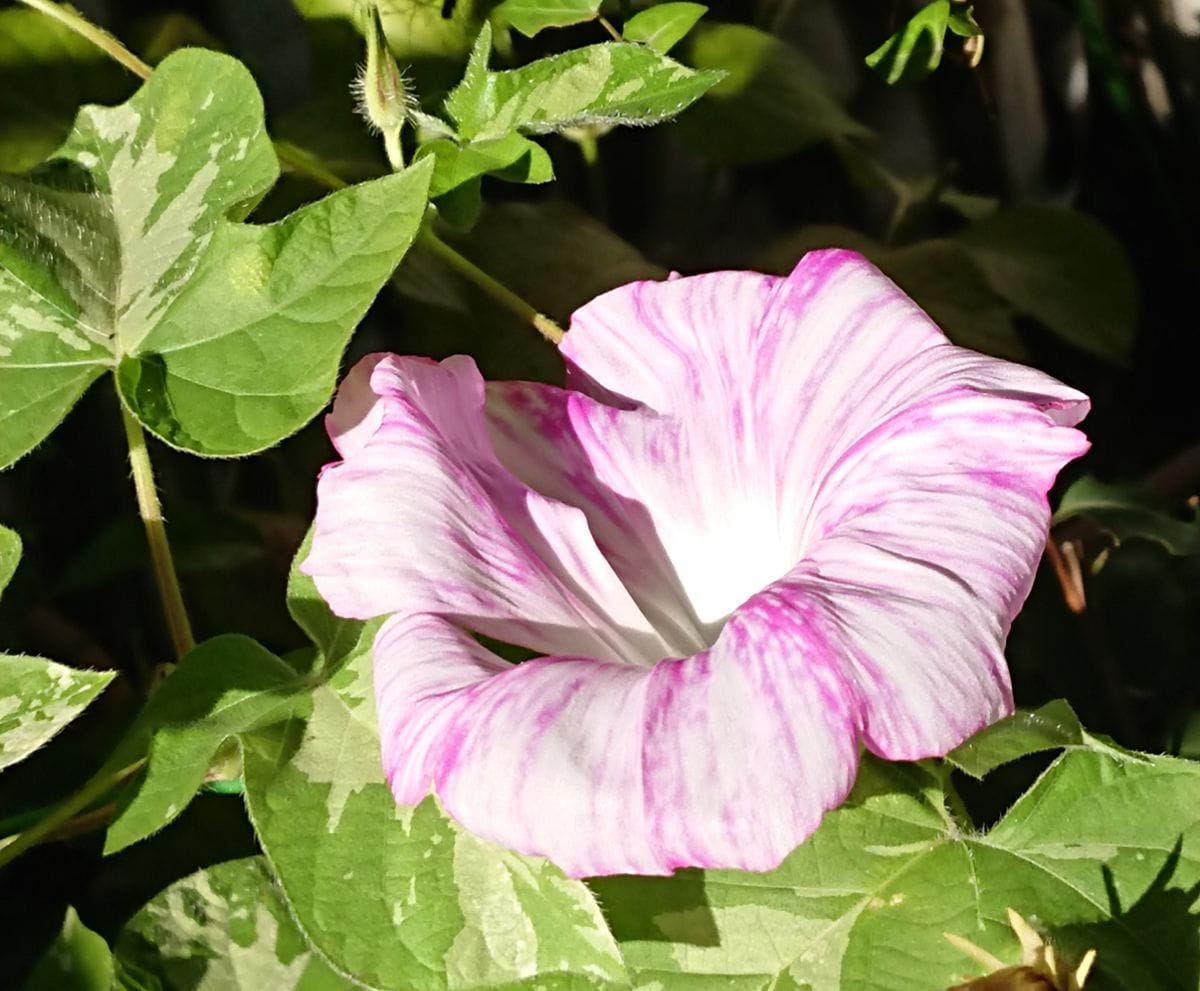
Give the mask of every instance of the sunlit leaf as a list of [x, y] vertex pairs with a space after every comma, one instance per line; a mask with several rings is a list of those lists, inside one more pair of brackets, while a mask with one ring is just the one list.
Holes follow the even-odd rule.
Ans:
[[328, 399], [348, 335], [415, 236], [424, 211], [428, 172], [423, 166], [336, 193], [268, 227], [237, 223], [272, 184], [278, 170], [263, 124], [261, 99], [248, 72], [236, 60], [211, 52], [187, 49], [169, 57], [130, 101], [116, 108], [86, 107], [67, 142], [44, 167], [26, 177], [0, 177], [0, 444], [0, 467], [13, 462], [48, 434], [96, 376], [115, 368], [123, 399], [149, 429], [176, 446], [209, 455], [242, 454], [269, 446], [306, 423]]
[[636, 14], [624, 23], [622, 33], [626, 40], [643, 44], [661, 53], [667, 53], [688, 34], [709, 8], [701, 4], [690, 2], [668, 2], [653, 6]]
[[0, 594], [2, 594], [14, 575], [21, 556], [22, 546], [19, 535], [14, 531], [0, 524]]
[[511, 132], [504, 137], [467, 142], [461, 145], [450, 139], [437, 139], [424, 144], [418, 149], [417, 158], [432, 157], [435, 161], [430, 192], [431, 198], [439, 197], [479, 177], [489, 174], [513, 181], [529, 183], [543, 183], [553, 179], [553, 168], [549, 156], [541, 146], [517, 133]]
[[947, 31], [963, 37], [974, 37], [983, 34], [974, 19], [971, 6], [955, 3], [950, 0], [932, 0], [908, 20], [904, 27], [866, 57], [865, 62], [890, 84], [920, 79], [934, 71], [940, 65]]
[[[455, 0], [451, 4], [439, 0], [376, 0], [389, 45], [402, 64], [413, 59], [432, 58], [458, 59], [467, 54], [482, 22], [481, 9], [488, 5], [474, 0]], [[361, 0], [292, 0], [295, 7], [306, 17], [317, 21], [335, 18], [344, 19], [356, 25], [360, 24]]]
[[309, 702], [302, 678], [289, 665], [249, 638], [231, 634], [208, 640], [186, 656], [159, 687], [107, 765], [118, 770], [149, 754], [145, 770], [128, 792], [109, 827], [105, 844], [106, 852], [113, 853], [156, 832], [180, 814], [204, 782], [211, 763], [224, 742], [241, 733], [278, 722], [308, 710]]
[[336, 973], [305, 943], [279, 897], [277, 885], [260, 857], [222, 863], [177, 881], [142, 908], [123, 928], [114, 946], [120, 968], [161, 982], [162, 991], [349, 991], [356, 986]]
[[23, 759], [45, 744], [83, 711], [101, 692], [115, 676], [115, 672], [80, 670], [37, 657], [17, 656], [0, 653], [0, 770]]
[[1179, 948], [1195, 946], [1200, 909], [1200, 764], [1163, 757], [1131, 759], [1075, 748], [1063, 754], [994, 828], [983, 834], [965, 830], [942, 809], [931, 779], [901, 765], [866, 764], [852, 798], [776, 871], [764, 874], [685, 871], [670, 879], [614, 878], [591, 881], [639, 984], [665, 991], [718, 987], [750, 991], [875, 991], [925, 991], [953, 986], [981, 972], [942, 937], [943, 931], [965, 936], [1009, 965], [1019, 963], [1022, 951], [1005, 913], [1010, 906], [1032, 921], [1065, 959], [1076, 960], [1090, 947], [1099, 950], [1094, 986], [1153, 991], [1195, 987], [1195, 973], [1180, 981]]
[[108, 945], [103, 938], [82, 923], [73, 907], [68, 907], [61, 930], [23, 986], [23, 991], [113, 991], [115, 971], [113, 958]]
[[642, 45], [610, 42], [593, 45], [541, 59], [516, 69], [493, 71], [488, 68], [492, 31], [485, 26], [478, 39], [462, 82], [447, 97], [445, 106], [463, 141], [503, 137], [511, 132], [542, 133], [589, 125], [653, 124], [674, 116], [698, 99], [722, 78], [718, 72], [694, 71]]
[[497, 23], [506, 23], [528, 38], [547, 28], [562, 27], [593, 19], [597, 14], [602, 0], [503, 0], [491, 13], [492, 20]]
[[1136, 756], [1090, 734], [1083, 728], [1071, 706], [1064, 700], [1058, 699], [1035, 710], [1021, 710], [981, 731], [947, 755], [946, 760], [956, 767], [980, 780], [997, 767], [1031, 754], [1052, 750], [1076, 747], [1089, 748], [1118, 759], [1124, 756], [1135, 760]]

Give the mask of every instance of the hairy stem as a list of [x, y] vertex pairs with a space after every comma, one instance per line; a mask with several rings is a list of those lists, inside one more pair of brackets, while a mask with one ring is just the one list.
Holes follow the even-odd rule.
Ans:
[[118, 40], [107, 32], [90, 22], [74, 9], [62, 6], [49, 0], [19, 0], [27, 6], [59, 22], [75, 33], [89, 41], [127, 69], [143, 79], [148, 79], [153, 69], [130, 51]]
[[139, 513], [145, 529], [151, 554], [156, 584], [175, 653], [180, 659], [195, 646], [188, 616], [183, 601], [177, 575], [166, 534], [163, 518], [144, 432], [138, 420], [122, 404], [121, 408]]
[[50, 814], [0, 846], [0, 867], [12, 861], [32, 847], [53, 837], [79, 813], [91, 806], [113, 789], [119, 786], [142, 769], [147, 761], [143, 758], [128, 766], [111, 772], [102, 770], [89, 780], [81, 789], [58, 805]]

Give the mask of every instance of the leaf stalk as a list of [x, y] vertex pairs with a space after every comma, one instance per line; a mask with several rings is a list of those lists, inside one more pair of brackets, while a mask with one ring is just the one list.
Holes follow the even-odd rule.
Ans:
[[141, 424], [122, 403], [121, 409], [138, 507], [148, 541], [158, 593], [176, 656], [180, 659], [192, 650], [195, 645], [188, 615], [183, 600], [176, 570], [168, 541], [145, 436]]
[[146, 763], [146, 758], [142, 758], [130, 765], [108, 773], [103, 770], [95, 775], [78, 791], [59, 804], [49, 815], [0, 846], [0, 868], [9, 863], [27, 850], [50, 838], [79, 813], [91, 806], [114, 788], [118, 787], [141, 770]]
[[25, 5], [57, 21], [96, 46], [127, 69], [143, 79], [149, 78], [153, 69], [122, 44], [118, 39], [89, 21], [74, 9], [60, 5], [49, 0], [19, 0]]

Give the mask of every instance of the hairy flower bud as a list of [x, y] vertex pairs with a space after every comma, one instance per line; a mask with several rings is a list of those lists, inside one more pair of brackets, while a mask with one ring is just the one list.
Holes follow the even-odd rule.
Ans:
[[399, 68], [388, 46], [378, 6], [372, 3], [367, 6], [365, 32], [367, 47], [366, 61], [355, 81], [354, 88], [359, 111], [370, 127], [383, 135], [389, 159], [394, 169], [399, 170], [403, 165], [399, 142], [401, 130], [416, 106], [415, 96]]

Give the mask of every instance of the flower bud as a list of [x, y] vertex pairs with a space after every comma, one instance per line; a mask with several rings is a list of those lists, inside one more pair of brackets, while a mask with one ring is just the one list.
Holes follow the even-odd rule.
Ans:
[[355, 83], [359, 111], [372, 129], [382, 134], [392, 166], [398, 170], [403, 166], [399, 148], [399, 135], [415, 106], [415, 97], [389, 49], [378, 6], [372, 3], [367, 6], [365, 32], [367, 47], [366, 61]]

